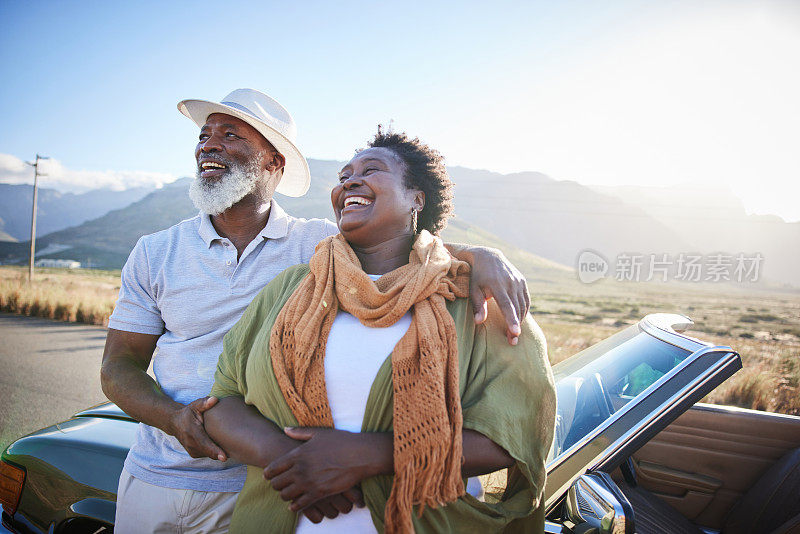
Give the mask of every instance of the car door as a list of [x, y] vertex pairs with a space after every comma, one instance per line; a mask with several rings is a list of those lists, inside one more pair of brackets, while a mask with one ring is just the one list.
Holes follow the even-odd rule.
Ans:
[[633, 456], [639, 484], [675, 508], [694, 523], [719, 530], [729, 510], [770, 467], [787, 452], [800, 446], [800, 417], [721, 406], [698, 404], [683, 414], [636, 452]]

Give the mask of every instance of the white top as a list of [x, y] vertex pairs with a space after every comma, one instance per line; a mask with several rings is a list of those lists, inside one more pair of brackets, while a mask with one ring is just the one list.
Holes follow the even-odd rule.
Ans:
[[[352, 432], [361, 432], [366, 405], [373, 382], [381, 366], [411, 325], [411, 312], [407, 313], [394, 325], [384, 328], [372, 328], [362, 325], [358, 319], [347, 312], [339, 311], [334, 321], [326, 343], [325, 364], [325, 376], [328, 399], [336, 429]], [[312, 533], [377, 533], [368, 508], [354, 508], [350, 513], [341, 515], [334, 519], [324, 518], [319, 524], [314, 524], [303, 515], [299, 519], [296, 532], [301, 534]], [[470, 478], [467, 489], [470, 494], [477, 496], [483, 492], [478, 478]], [[375, 281], [380, 275], [368, 275]]]

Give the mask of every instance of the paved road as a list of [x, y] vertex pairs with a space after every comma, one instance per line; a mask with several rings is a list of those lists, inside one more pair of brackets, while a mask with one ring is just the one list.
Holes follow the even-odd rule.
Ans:
[[99, 383], [99, 372], [106, 331], [103, 327], [65, 323], [0, 313], [0, 450], [19, 437], [40, 428], [68, 418], [77, 411], [106, 400]]

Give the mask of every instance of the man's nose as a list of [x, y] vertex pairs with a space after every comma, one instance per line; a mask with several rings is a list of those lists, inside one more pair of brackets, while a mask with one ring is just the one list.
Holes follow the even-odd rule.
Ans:
[[222, 149], [221, 138], [215, 135], [211, 134], [205, 140], [201, 142], [200, 150], [205, 153], [211, 152], [218, 151]]

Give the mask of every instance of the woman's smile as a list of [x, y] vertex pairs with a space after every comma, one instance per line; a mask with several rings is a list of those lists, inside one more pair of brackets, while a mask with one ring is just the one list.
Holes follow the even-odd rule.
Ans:
[[372, 216], [371, 213], [374, 207], [375, 198], [365, 195], [362, 191], [355, 195], [351, 192], [345, 196], [341, 203], [338, 217], [340, 222], [344, 221], [345, 225], [352, 220], [363, 220], [368, 219]]
[[385, 148], [369, 148], [358, 153], [340, 172], [340, 183], [333, 189], [331, 197], [340, 230], [351, 244], [361, 247], [373, 246], [398, 236], [411, 234], [412, 209], [420, 203], [417, 199], [419, 192], [407, 187], [404, 176], [405, 164], [394, 152]]
[[345, 199], [344, 204], [344, 208], [346, 208], [354, 205], [357, 206], [368, 206], [372, 204], [372, 200], [362, 196], [350, 196]]

